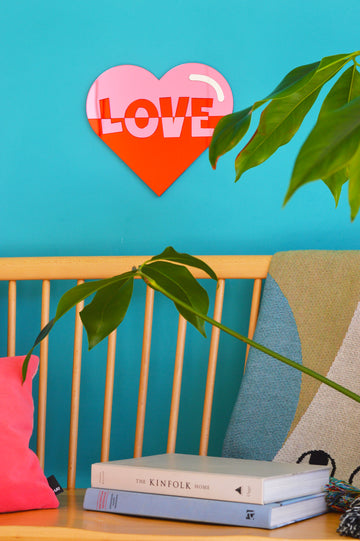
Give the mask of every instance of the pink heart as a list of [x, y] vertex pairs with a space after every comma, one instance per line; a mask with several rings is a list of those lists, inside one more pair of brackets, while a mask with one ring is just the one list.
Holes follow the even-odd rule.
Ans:
[[233, 104], [232, 92], [227, 82], [221, 74], [207, 65], [195, 63], [188, 63], [174, 67], [159, 80], [144, 68], [131, 65], [120, 65], [103, 72], [95, 81], [89, 91], [86, 104], [87, 117], [94, 131], [157, 195], [161, 195], [209, 145], [214, 128], [221, 117], [232, 112]]

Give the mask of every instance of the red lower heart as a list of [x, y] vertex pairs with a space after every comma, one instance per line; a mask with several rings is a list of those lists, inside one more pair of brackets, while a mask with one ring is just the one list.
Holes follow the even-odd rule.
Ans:
[[[151, 137], [151, 144], [148, 139], [135, 137], [126, 131], [115, 133], [101, 134], [101, 121], [97, 119], [89, 120], [91, 126], [95, 132], [158, 196], [162, 195], [169, 186], [196, 160], [201, 153], [207, 149], [210, 143], [211, 137], [191, 137], [191, 119], [185, 118], [181, 139], [175, 138], [164, 138], [159, 128]], [[212, 117], [211, 122], [212, 128], [218, 123], [219, 118]]]

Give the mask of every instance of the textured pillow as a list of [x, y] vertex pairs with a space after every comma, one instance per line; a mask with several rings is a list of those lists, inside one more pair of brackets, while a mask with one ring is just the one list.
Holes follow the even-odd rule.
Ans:
[[[360, 420], [360, 405], [331, 388], [256, 350], [251, 347], [245, 373], [224, 442], [223, 455], [232, 457], [293, 462], [306, 462], [331, 465], [331, 475], [360, 487], [360, 445], [358, 435]], [[360, 251], [309, 251], [280, 252], [273, 256], [265, 285], [254, 339], [272, 349], [360, 394]]]
[[35, 453], [29, 449], [29, 442], [33, 428], [33, 415], [34, 409], [32, 395], [32, 380], [37, 370], [39, 359], [33, 355], [30, 360], [26, 380], [22, 385], [22, 364], [25, 357], [14, 357], [0, 358], [0, 512], [5, 512], [58, 507], [58, 500], [48, 483]]

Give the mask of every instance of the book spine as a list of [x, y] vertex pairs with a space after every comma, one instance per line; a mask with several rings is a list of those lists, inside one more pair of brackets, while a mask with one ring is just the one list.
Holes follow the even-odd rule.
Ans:
[[184, 471], [139, 467], [107, 463], [94, 463], [91, 468], [91, 487], [138, 492], [172, 495], [178, 496], [259, 504], [263, 504], [263, 484], [260, 478], [205, 473], [196, 471]]
[[83, 504], [84, 509], [155, 518], [180, 520], [238, 526], [243, 526], [263, 528], [270, 528], [271, 515], [273, 504], [263, 505], [254, 505], [239, 503], [161, 495], [155, 494], [92, 488], [87, 488]]

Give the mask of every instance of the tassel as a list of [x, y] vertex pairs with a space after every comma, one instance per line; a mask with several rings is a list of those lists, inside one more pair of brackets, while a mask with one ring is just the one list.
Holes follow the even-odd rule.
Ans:
[[343, 481], [331, 477], [329, 483], [326, 487], [326, 501], [330, 510], [337, 511], [343, 513], [340, 518], [340, 524], [336, 532], [343, 536], [347, 536], [360, 539], [360, 490], [352, 485]]
[[354, 500], [360, 496], [360, 489], [357, 488], [350, 484], [340, 480], [331, 477], [329, 483], [326, 487], [326, 501], [329, 508], [334, 511], [343, 512], [349, 509]]
[[356, 498], [351, 504], [350, 508], [341, 516], [339, 526], [337, 530], [338, 533], [343, 536], [348, 536], [360, 539], [360, 498]]

